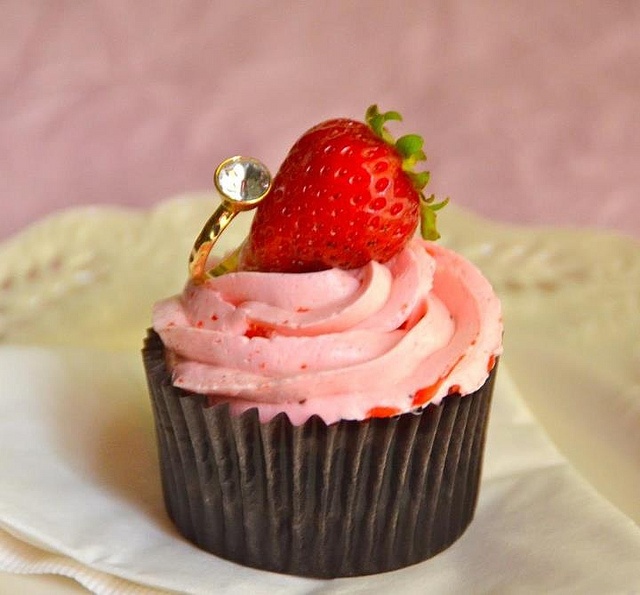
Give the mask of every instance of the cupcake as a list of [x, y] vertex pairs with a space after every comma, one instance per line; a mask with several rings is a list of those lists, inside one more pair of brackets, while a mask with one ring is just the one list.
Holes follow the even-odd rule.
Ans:
[[[471, 263], [437, 243], [436, 213], [445, 204], [423, 194], [429, 173], [414, 170], [425, 157], [420, 136], [409, 134], [394, 141], [385, 125], [401, 117], [395, 112], [381, 113], [372, 105], [363, 121], [334, 119], [311, 128], [294, 145], [273, 180], [258, 161], [236, 157], [219, 166], [215, 180], [224, 200], [196, 240], [184, 292], [156, 304], [143, 352], [155, 421], [164, 498], [169, 516], [187, 539], [213, 554], [251, 567], [296, 575], [327, 578], [378, 573], [414, 564], [438, 554], [461, 536], [473, 518], [477, 500], [491, 395], [502, 343], [501, 306], [489, 283]], [[210, 268], [212, 244], [237, 211], [258, 205], [248, 237], [238, 249]]]

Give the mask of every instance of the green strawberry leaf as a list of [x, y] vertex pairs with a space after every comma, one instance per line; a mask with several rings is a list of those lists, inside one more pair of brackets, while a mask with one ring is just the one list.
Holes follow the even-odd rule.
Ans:
[[402, 164], [403, 171], [412, 172], [418, 162], [426, 160], [426, 155], [422, 149], [424, 142], [421, 136], [414, 134], [411, 134], [400, 137], [395, 143], [395, 147], [403, 159]]
[[450, 200], [448, 196], [446, 199], [438, 203], [432, 204], [430, 206], [431, 210], [436, 211], [440, 210], [448, 204]]
[[384, 125], [388, 121], [392, 120], [399, 121], [403, 120], [401, 114], [395, 111], [391, 111], [380, 113], [377, 105], [374, 104], [369, 107], [366, 112], [365, 117], [366, 122], [376, 135], [393, 146], [394, 140]]
[[395, 144], [396, 148], [403, 157], [407, 158], [422, 150], [422, 148], [424, 143], [423, 138], [416, 134], [407, 134], [398, 139]]
[[437, 229], [437, 211], [441, 210], [449, 202], [449, 198], [435, 204], [435, 195], [431, 194], [428, 198], [421, 195], [420, 207], [421, 221], [421, 235], [424, 240], [435, 241], [441, 237]]
[[420, 191], [424, 189], [428, 183], [430, 178], [430, 171], [416, 172], [408, 171], [407, 174], [410, 178], [415, 188]]
[[227, 255], [209, 271], [209, 275], [213, 277], [218, 277], [228, 273], [237, 271], [239, 263], [239, 256], [244, 243], [243, 243]]

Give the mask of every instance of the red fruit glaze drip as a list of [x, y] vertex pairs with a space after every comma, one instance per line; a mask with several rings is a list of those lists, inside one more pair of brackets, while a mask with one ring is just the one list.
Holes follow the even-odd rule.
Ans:
[[249, 338], [260, 337], [267, 338], [271, 336], [272, 332], [269, 328], [252, 323], [251, 323], [243, 335]]
[[441, 376], [435, 383], [431, 385], [418, 390], [414, 396], [412, 403], [413, 406], [420, 406], [425, 404], [434, 397], [436, 393], [445, 380], [448, 378], [451, 372], [465, 356], [461, 355], [451, 366], [448, 371]]
[[373, 407], [367, 411], [366, 418], [380, 418], [391, 417], [400, 414], [401, 412], [400, 408], [392, 407], [381, 406], [377, 407]]
[[437, 381], [431, 385], [418, 390], [415, 394], [412, 401], [412, 406], [421, 406], [425, 404], [433, 398], [441, 385], [443, 384], [444, 378], [441, 378]]

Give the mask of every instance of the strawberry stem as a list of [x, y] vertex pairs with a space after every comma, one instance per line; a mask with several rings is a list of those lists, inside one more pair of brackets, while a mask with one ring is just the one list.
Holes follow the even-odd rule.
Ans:
[[416, 134], [409, 134], [402, 136], [396, 141], [385, 127], [386, 122], [393, 120], [402, 121], [402, 116], [397, 111], [380, 112], [378, 106], [374, 104], [366, 110], [365, 121], [376, 135], [395, 148], [402, 159], [402, 168], [410, 178], [420, 197], [421, 234], [424, 239], [432, 241], [437, 240], [440, 236], [436, 226], [437, 212], [449, 203], [449, 198], [437, 203], [433, 194], [426, 198], [423, 191], [430, 179], [430, 171], [414, 171], [418, 162], [427, 160], [426, 154], [423, 149], [424, 141], [422, 137]]

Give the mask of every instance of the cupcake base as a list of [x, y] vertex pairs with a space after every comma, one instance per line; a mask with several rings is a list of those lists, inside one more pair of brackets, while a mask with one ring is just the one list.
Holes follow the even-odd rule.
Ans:
[[464, 397], [449, 395], [439, 406], [429, 405], [419, 412], [361, 421], [342, 421], [328, 426], [316, 415], [302, 425], [294, 427], [283, 413], [266, 423], [259, 422], [256, 408], [232, 417], [227, 405], [209, 406], [206, 396], [191, 394], [172, 386], [163, 346], [157, 334], [150, 330], [143, 351], [154, 414], [164, 496], [167, 512], [180, 532], [199, 547], [221, 557], [251, 567], [295, 575], [326, 578], [365, 575], [401, 568], [430, 558], [456, 541], [471, 522], [476, 508], [489, 410], [496, 367], [480, 390]]

